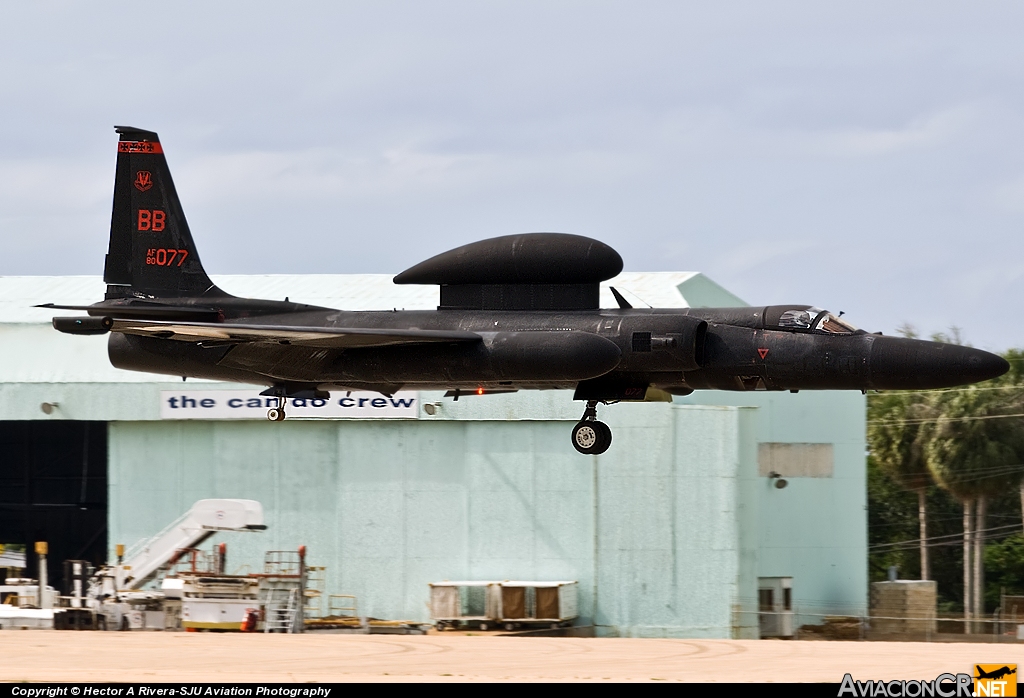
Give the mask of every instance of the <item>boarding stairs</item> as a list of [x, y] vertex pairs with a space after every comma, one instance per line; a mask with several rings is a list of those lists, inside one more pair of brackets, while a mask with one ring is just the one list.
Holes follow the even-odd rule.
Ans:
[[151, 538], [141, 540], [129, 549], [118, 563], [125, 577], [119, 581], [118, 588], [124, 590], [140, 589], [164, 566], [173, 563], [182, 549], [193, 549], [218, 531], [252, 531], [265, 529], [261, 504], [253, 500], [231, 499], [208, 499], [197, 501], [191, 509]]
[[298, 585], [288, 587], [282, 586], [275, 586], [260, 589], [260, 603], [264, 610], [264, 633], [294, 633], [296, 628], [296, 621], [299, 609], [299, 589]]
[[264, 631], [294, 633], [304, 631], [307, 578], [310, 571], [305, 562], [305, 548], [301, 547], [296, 551], [266, 551], [264, 559], [264, 568], [262, 573], [257, 575], [260, 579], [260, 598], [264, 614]]

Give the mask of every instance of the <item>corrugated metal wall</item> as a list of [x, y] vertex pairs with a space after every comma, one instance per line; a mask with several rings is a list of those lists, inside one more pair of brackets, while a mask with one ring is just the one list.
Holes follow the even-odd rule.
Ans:
[[[53, 311], [31, 307], [41, 302], [90, 303], [103, 293], [99, 277], [0, 278], [0, 420], [110, 421], [110, 543], [130, 543], [163, 527], [200, 497], [253, 497], [266, 504], [271, 528], [265, 534], [229, 534], [232, 564], [258, 566], [263, 550], [308, 544], [314, 562], [329, 566], [331, 591], [359, 594], [363, 612], [386, 617], [426, 618], [426, 582], [447, 577], [565, 576], [580, 581], [584, 613], [590, 621], [596, 588], [598, 621], [609, 632], [719, 636], [749, 633], [758, 576], [792, 576], [798, 622], [819, 622], [821, 614], [858, 614], [866, 608], [865, 404], [859, 393], [804, 392], [799, 395], [702, 391], [668, 405], [617, 405], [600, 412], [616, 433], [612, 449], [600, 458], [578, 456], [568, 443], [568, 431], [583, 407], [561, 390], [441, 402], [440, 394], [421, 393], [421, 401], [442, 405], [433, 416], [420, 409], [417, 420], [374, 422], [160, 422], [160, 390], [238, 387], [121, 371], [109, 366], [105, 337], [73, 337], [54, 332], [48, 323]], [[437, 290], [393, 285], [385, 275], [216, 277], [223, 288], [244, 295], [283, 297], [348, 309], [435, 307]], [[609, 283], [660, 307], [742, 305], [741, 301], [703, 276], [689, 273], [626, 273]], [[831, 477], [792, 477], [783, 491], [755, 473], [757, 442], [833, 444], [834, 471]], [[602, 289], [604, 307], [615, 305], [607, 287]]]
[[310, 563], [328, 566], [328, 592], [357, 594], [360, 614], [384, 618], [428, 619], [428, 582], [449, 579], [578, 579], [583, 623], [595, 622], [608, 634], [700, 637], [752, 636], [753, 613], [737, 614], [738, 605], [751, 603], [756, 593], [756, 453], [753, 408], [621, 404], [606, 414], [616, 436], [613, 448], [602, 457], [581, 457], [567, 445], [570, 423], [563, 421], [382, 421], [208, 422], [115, 422], [110, 425], [111, 543], [128, 543], [156, 532], [201, 497], [248, 497], [264, 503], [269, 529], [261, 534], [223, 534], [229, 545], [229, 568], [258, 568], [264, 550], [309, 546]]

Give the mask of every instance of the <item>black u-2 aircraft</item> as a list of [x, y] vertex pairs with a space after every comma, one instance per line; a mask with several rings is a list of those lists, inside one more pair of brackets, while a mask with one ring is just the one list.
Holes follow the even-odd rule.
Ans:
[[44, 307], [86, 311], [87, 317], [54, 317], [53, 327], [69, 334], [111, 334], [107, 350], [113, 366], [129, 370], [267, 385], [264, 395], [278, 396], [278, 407], [268, 410], [271, 421], [284, 420], [287, 398], [327, 397], [330, 390], [373, 390], [388, 396], [403, 388], [446, 390], [448, 396], [513, 392], [526, 389], [570, 389], [587, 407], [572, 433], [573, 447], [585, 454], [604, 453], [611, 443], [611, 430], [597, 419], [597, 404], [690, 394], [693, 390], [930, 389], [980, 382], [1008, 371], [1005, 359], [974, 348], [866, 333], [824, 309], [805, 305], [727, 308], [635, 309], [613, 288], [619, 308], [599, 308], [599, 283], [618, 275], [624, 263], [615, 250], [598, 241], [574, 235], [538, 233], [500, 237], [469, 244], [428, 259], [394, 277], [394, 283], [439, 285], [441, 305], [434, 311], [351, 312], [282, 301], [237, 298], [216, 287], [202, 267], [156, 132], [118, 126], [119, 139], [109, 248], [105, 264], [106, 299], [89, 306], [48, 305]]

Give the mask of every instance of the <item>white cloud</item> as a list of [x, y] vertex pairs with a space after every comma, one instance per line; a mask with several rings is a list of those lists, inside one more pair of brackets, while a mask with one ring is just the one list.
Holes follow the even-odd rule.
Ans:
[[708, 105], [676, 108], [660, 113], [636, 115], [629, 133], [640, 142], [633, 144], [648, 149], [666, 147], [679, 152], [719, 158], [728, 157], [844, 159], [868, 159], [931, 150], [949, 144], [975, 128], [985, 112], [978, 104], [961, 104], [919, 115], [898, 126], [878, 127], [857, 124], [854, 118], [836, 118], [834, 124], [813, 124], [801, 127], [764, 123], [757, 114], [747, 113], [741, 106]]
[[1024, 174], [1011, 180], [995, 186], [990, 192], [987, 199], [998, 208], [1015, 213], [1024, 213]]
[[493, 192], [533, 182], [576, 182], [614, 181], [627, 178], [642, 168], [641, 158], [631, 153], [584, 150], [572, 152], [530, 153], [475, 152], [463, 153], [444, 152], [412, 144], [387, 146], [374, 153], [355, 154], [332, 148], [309, 149], [300, 151], [227, 153], [205, 156], [184, 163], [174, 171], [181, 190], [186, 184], [190, 201], [197, 202], [228, 198], [242, 200], [273, 198], [277, 200], [323, 200], [327, 198], [357, 199], [364, 202], [443, 195], [459, 198], [470, 197], [483, 191]]
[[916, 118], [898, 128], [877, 128], [855, 127], [807, 133], [806, 143], [810, 151], [828, 155], [851, 157], [864, 157], [885, 156], [907, 151], [933, 148], [947, 143], [972, 125], [978, 111], [974, 106], [964, 105], [946, 109]]
[[96, 163], [49, 159], [8, 159], [0, 161], [0, 211], [7, 215], [81, 211], [93, 208], [100, 202], [109, 202], [113, 186], [113, 170], [107, 162], [105, 167]]
[[815, 264], [820, 256], [815, 250], [820, 250], [820, 245], [812, 240], [790, 239], [776, 239], [750, 241], [736, 247], [715, 261], [712, 267], [714, 274], [739, 276], [754, 269], [776, 263], [778, 268], [796, 271]]

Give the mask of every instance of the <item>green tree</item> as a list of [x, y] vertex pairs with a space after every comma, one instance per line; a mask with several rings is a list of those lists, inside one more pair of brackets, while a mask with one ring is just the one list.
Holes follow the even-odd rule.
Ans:
[[[872, 582], [886, 580], [889, 566], [897, 565], [901, 577], [911, 579], [919, 576], [919, 534], [918, 501], [915, 493], [905, 489], [877, 464], [873, 456], [867, 458], [869, 577]], [[931, 579], [937, 583], [940, 615], [952, 615], [962, 611], [962, 561], [959, 548], [962, 531], [962, 505], [938, 485], [927, 489], [929, 547], [928, 551]], [[1000, 497], [991, 502], [992, 517], [1004, 524], [1019, 519], [1019, 499], [1014, 492], [1014, 498]]]
[[990, 608], [999, 605], [1002, 590], [1011, 595], [1024, 595], [1024, 535], [1016, 533], [1006, 538], [989, 544], [985, 551], [985, 567], [988, 584], [986, 588], [986, 601]]
[[[1010, 365], [1010, 371], [998, 380], [1001, 386], [1014, 386], [1024, 394], [1024, 350], [1018, 349], [1010, 349], [1002, 355], [1006, 358]], [[1024, 524], [1024, 478], [1022, 478], [1020, 489], [1020, 495], [1022, 522]], [[1018, 394], [1017, 404], [1022, 404], [1024, 401]]]
[[1019, 414], [1024, 406], [1019, 389], [1007, 381], [990, 381], [979, 386], [933, 393], [930, 402], [934, 418], [922, 423], [921, 435], [928, 466], [936, 482], [954, 496], [963, 505], [963, 540], [964, 602], [966, 627], [970, 631], [972, 618], [980, 618], [984, 613], [984, 549], [986, 533], [986, 504], [989, 498], [1021, 487], [1024, 456], [1024, 430], [1021, 419], [1010, 415]]
[[[871, 453], [878, 465], [896, 482], [917, 495], [920, 577], [923, 581], [932, 578], [929, 561], [927, 490], [934, 484], [925, 453], [927, 433], [924, 425], [936, 415], [930, 393], [919, 391], [876, 393], [869, 402], [867, 439]], [[932, 334], [932, 340], [945, 343], [962, 341], [960, 328], [952, 327], [948, 333]], [[917, 330], [910, 323], [905, 323], [897, 329], [898, 334], [908, 338], [918, 338]]]
[[[1024, 421], [1024, 388], [1024, 350], [1012, 350], [1004, 354], [1012, 366], [1005, 376], [978, 386], [939, 391], [873, 394], [869, 400], [868, 440], [872, 454], [868, 462], [870, 561], [871, 578], [884, 578], [884, 564], [898, 564], [909, 571], [915, 567], [909, 555], [914, 546], [919, 552], [921, 577], [939, 580], [940, 603], [950, 610], [961, 605], [956, 592], [957, 578], [963, 582], [962, 606], [967, 620], [995, 607], [999, 587], [1016, 588], [1008, 582], [1016, 549], [1013, 542], [1003, 542], [989, 556], [985, 552], [985, 540], [1006, 534], [987, 530], [987, 519], [996, 521], [997, 531], [1005, 532], [1008, 520], [1024, 521]], [[953, 327], [948, 332], [931, 334], [933, 341], [963, 343], [960, 329]], [[911, 530], [913, 504], [898, 488], [917, 493], [917, 536]], [[985, 583], [985, 558], [998, 560], [991, 585]], [[908, 337], [919, 336], [915, 327], [905, 323], [897, 332]], [[951, 543], [963, 536], [962, 555], [956, 555]], [[958, 506], [961, 513], [955, 515], [950, 506]]]
[[919, 392], [893, 392], [873, 395], [869, 402], [867, 439], [872, 456], [879, 467], [891, 478], [901, 486], [917, 495], [920, 578], [926, 580], [931, 578], [928, 549], [927, 498], [928, 488], [934, 484], [926, 456], [922, 425], [931, 415], [931, 409], [926, 394]]

